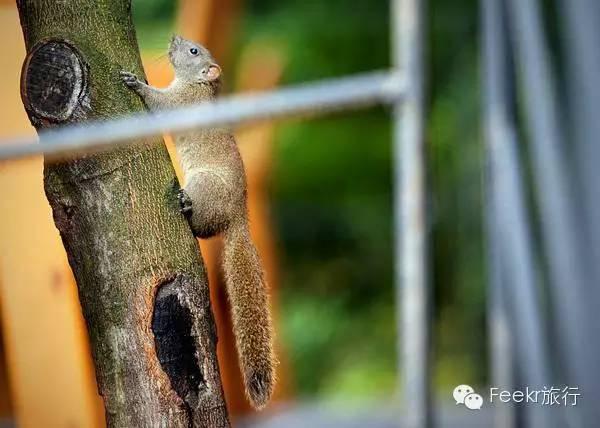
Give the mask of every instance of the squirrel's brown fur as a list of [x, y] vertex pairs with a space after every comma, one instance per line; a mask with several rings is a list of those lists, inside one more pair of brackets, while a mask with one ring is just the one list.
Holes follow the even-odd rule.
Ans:
[[[223, 129], [210, 129], [186, 132], [175, 136], [175, 142], [185, 178], [184, 191], [181, 195], [182, 209], [189, 217], [191, 227], [197, 237], [206, 238], [222, 233], [224, 239], [223, 264], [225, 280], [232, 309], [233, 327], [247, 395], [254, 407], [261, 408], [268, 402], [273, 391], [275, 359], [272, 340], [273, 334], [265, 277], [258, 254], [249, 234], [247, 212], [246, 181], [243, 164], [234, 137]], [[128, 72], [121, 72], [123, 81], [143, 99], [149, 109], [155, 111], [211, 100], [216, 97], [220, 83], [220, 69], [208, 51], [202, 46], [175, 35], [169, 47], [169, 57], [175, 71], [175, 79], [168, 88], [158, 89], [145, 84]]]

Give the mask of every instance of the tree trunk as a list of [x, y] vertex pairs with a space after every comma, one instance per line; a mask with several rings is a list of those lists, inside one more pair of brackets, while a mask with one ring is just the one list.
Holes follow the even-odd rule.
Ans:
[[[168, 153], [159, 137], [141, 140], [134, 146], [60, 162], [46, 160], [44, 175], [46, 192], [78, 285], [80, 299], [91, 342], [100, 392], [104, 399], [108, 426], [113, 427], [229, 427], [216, 356], [216, 336], [205, 271], [196, 241], [179, 209], [176, 194], [179, 187]], [[133, 71], [141, 76], [143, 72], [131, 18], [129, 0], [17, 0], [27, 51], [22, 77], [22, 98], [31, 121], [37, 129], [94, 119], [107, 119], [144, 108], [139, 99], [120, 82], [119, 70]]]

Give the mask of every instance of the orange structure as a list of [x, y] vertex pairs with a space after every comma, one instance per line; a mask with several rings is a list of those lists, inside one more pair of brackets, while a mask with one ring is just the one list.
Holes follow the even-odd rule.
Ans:
[[[2, 331], [12, 406], [6, 412], [22, 427], [54, 426], [59, 427], [99, 427], [104, 425], [104, 413], [97, 391], [85, 328], [80, 309], [75, 285], [58, 232], [53, 223], [51, 211], [43, 191], [42, 158], [0, 164], [0, 302], [2, 310]], [[0, 5], [0, 38], [13, 41], [3, 47], [0, 87], [3, 97], [0, 115], [0, 129], [4, 137], [35, 133], [23, 109], [19, 93], [20, 70], [25, 53], [17, 11], [14, 3]], [[7, 385], [0, 385], [0, 390], [6, 397]]]

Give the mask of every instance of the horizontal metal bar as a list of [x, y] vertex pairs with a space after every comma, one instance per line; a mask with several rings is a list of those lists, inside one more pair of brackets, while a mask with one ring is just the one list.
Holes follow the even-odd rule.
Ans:
[[401, 97], [405, 87], [403, 78], [398, 72], [378, 71], [350, 77], [324, 80], [319, 82], [299, 85], [259, 94], [243, 94], [219, 98], [215, 101], [163, 112], [137, 114], [109, 121], [94, 121], [39, 132], [39, 140], [44, 144], [38, 144], [38, 138], [34, 137], [0, 141], [0, 160], [14, 159], [43, 154], [55, 156], [65, 155], [83, 150], [104, 149], [129, 142], [133, 139], [162, 133], [183, 131], [196, 128], [232, 125], [253, 120], [282, 118], [288, 116], [311, 113], [320, 114], [355, 107], [364, 107], [382, 103], [391, 103]]

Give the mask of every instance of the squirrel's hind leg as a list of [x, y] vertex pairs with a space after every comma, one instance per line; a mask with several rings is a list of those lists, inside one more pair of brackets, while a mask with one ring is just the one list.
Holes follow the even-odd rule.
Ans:
[[180, 191], [178, 196], [182, 212], [187, 218], [193, 232], [195, 236], [202, 238], [210, 238], [222, 232], [228, 227], [230, 220], [230, 197], [222, 191], [224, 186], [222, 180], [217, 175], [203, 172], [194, 174], [188, 181], [183, 189]]
[[178, 201], [180, 205], [180, 209], [183, 214], [189, 217], [192, 213], [192, 201], [190, 197], [185, 190], [180, 188], [177, 193]]

